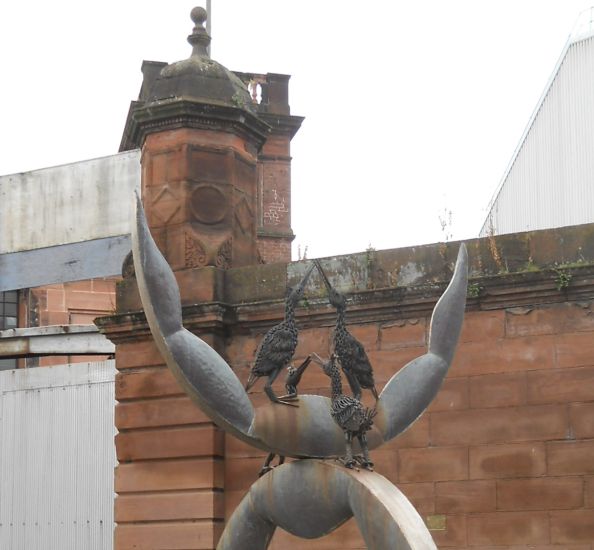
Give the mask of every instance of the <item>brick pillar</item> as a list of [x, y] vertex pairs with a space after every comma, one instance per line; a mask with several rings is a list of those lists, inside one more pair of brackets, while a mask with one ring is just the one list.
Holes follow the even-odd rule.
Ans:
[[221, 532], [224, 513], [223, 491], [224, 487], [224, 436], [183, 392], [169, 371], [145, 328], [135, 335], [133, 326], [128, 326], [127, 342], [118, 342], [116, 354], [117, 375], [116, 380], [116, 450], [119, 463], [115, 472], [115, 516], [116, 526], [114, 544], [116, 550], [136, 548], [165, 549], [214, 549]]
[[271, 131], [258, 156], [258, 192], [259, 196], [258, 211], [258, 248], [263, 263], [284, 262], [291, 262], [291, 246], [294, 236], [291, 225], [291, 166], [290, 143], [303, 121], [303, 117], [291, 116], [288, 100], [289, 90], [289, 75], [270, 73], [264, 75], [248, 75], [262, 84], [262, 101], [259, 107], [260, 117], [271, 127]]
[[[142, 198], [149, 226], [156, 242], [175, 273], [182, 299], [184, 323], [220, 353], [224, 353], [223, 289], [225, 268], [257, 264], [257, 156], [270, 127], [255, 114], [248, 91], [238, 78], [208, 56], [205, 47], [210, 40], [203, 26], [205, 14], [201, 7], [191, 11], [195, 26], [188, 40], [194, 46], [191, 58], [169, 65], [154, 63], [144, 65], [144, 81], [138, 101], [132, 103], [121, 147], [141, 147]], [[143, 314], [134, 277], [123, 280], [117, 291], [117, 315], [102, 322], [102, 329], [116, 345], [116, 450], [119, 464], [115, 473], [115, 550], [137, 548], [158, 549], [214, 549], [222, 531], [224, 516], [224, 435], [187, 397], [165, 365], [154, 343]]]
[[[142, 316], [125, 314], [141, 308], [134, 279], [128, 279], [118, 289], [117, 304], [121, 325], [105, 329], [116, 345], [116, 366], [118, 370], [116, 388], [116, 450], [119, 463], [115, 479], [116, 500], [115, 505], [115, 550], [134, 548], [214, 549], [224, 525], [224, 435], [185, 395], [165, 365], [155, 346]], [[183, 304], [192, 307], [184, 310], [184, 324], [224, 355], [224, 324], [222, 311], [218, 304], [222, 299], [224, 269], [257, 263], [256, 228], [256, 165], [257, 143], [235, 132], [182, 127], [147, 133], [142, 150], [142, 195], [148, 222], [157, 243], [176, 274]]]

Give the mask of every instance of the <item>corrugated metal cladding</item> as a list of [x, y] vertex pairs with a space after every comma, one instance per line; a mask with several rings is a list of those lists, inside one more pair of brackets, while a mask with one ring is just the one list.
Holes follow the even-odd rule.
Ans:
[[113, 471], [116, 463], [114, 443], [114, 361], [101, 362], [1, 372], [0, 380], [0, 549], [5, 550], [111, 550], [113, 546], [113, 504], [114, 500]]
[[594, 222], [594, 36], [590, 36], [569, 43], [532, 118], [491, 206], [489, 214], [481, 231], [481, 236], [535, 230]]

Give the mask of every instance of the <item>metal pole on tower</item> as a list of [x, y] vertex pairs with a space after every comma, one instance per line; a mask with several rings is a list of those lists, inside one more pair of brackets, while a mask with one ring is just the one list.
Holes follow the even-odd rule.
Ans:
[[[210, 0], [206, 0], [206, 7], [207, 15], [206, 28], [208, 35], [212, 37], [211, 29], [212, 27], [212, 1]], [[207, 48], [207, 51], [210, 58], [211, 55], [211, 44], [209, 44]]]

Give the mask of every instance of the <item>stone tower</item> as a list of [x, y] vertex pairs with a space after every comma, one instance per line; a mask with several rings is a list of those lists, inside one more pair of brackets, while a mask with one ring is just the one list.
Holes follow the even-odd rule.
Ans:
[[120, 148], [121, 151], [138, 147], [142, 149], [142, 196], [149, 224], [159, 246], [174, 270], [210, 266], [222, 268], [236, 267], [261, 262], [290, 261], [290, 244], [294, 236], [290, 225], [290, 141], [300, 126], [303, 118], [291, 116], [288, 101], [288, 75], [273, 74], [234, 73], [210, 58], [207, 51], [211, 38], [203, 27], [207, 15], [203, 8], [194, 8], [190, 14], [195, 25], [188, 39], [193, 48], [190, 58], [169, 65], [161, 62], [145, 61], [142, 66], [143, 82], [138, 101], [132, 102]]
[[[190, 15], [195, 25], [188, 39], [193, 48], [189, 58], [172, 64], [146, 61], [142, 65], [143, 81], [138, 100], [131, 103], [120, 150], [141, 148], [142, 198], [151, 232], [177, 277], [184, 307], [184, 324], [224, 356], [229, 332], [228, 291], [242, 286], [233, 282], [233, 273], [256, 263], [289, 262], [292, 233], [290, 222], [290, 141], [303, 119], [289, 115], [287, 75], [234, 73], [210, 58], [206, 50], [211, 40], [204, 27], [206, 11], [195, 7]], [[214, 548], [223, 524], [225, 500], [225, 435], [190, 401], [171, 374], [155, 346], [142, 312], [133, 275], [118, 285], [116, 315], [101, 322], [102, 329], [116, 345], [116, 452], [119, 463], [115, 475], [115, 549], [140, 548]]]

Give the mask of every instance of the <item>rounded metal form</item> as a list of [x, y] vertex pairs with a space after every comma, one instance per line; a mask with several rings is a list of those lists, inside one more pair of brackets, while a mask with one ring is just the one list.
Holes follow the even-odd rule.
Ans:
[[217, 546], [217, 550], [266, 550], [277, 526], [300, 538], [314, 539], [329, 534], [353, 516], [369, 550], [436, 550], [435, 545], [429, 532], [422, 519], [405, 496], [385, 478], [375, 472], [350, 470], [331, 462], [315, 460], [302, 460], [279, 466], [254, 483], [229, 520]]

